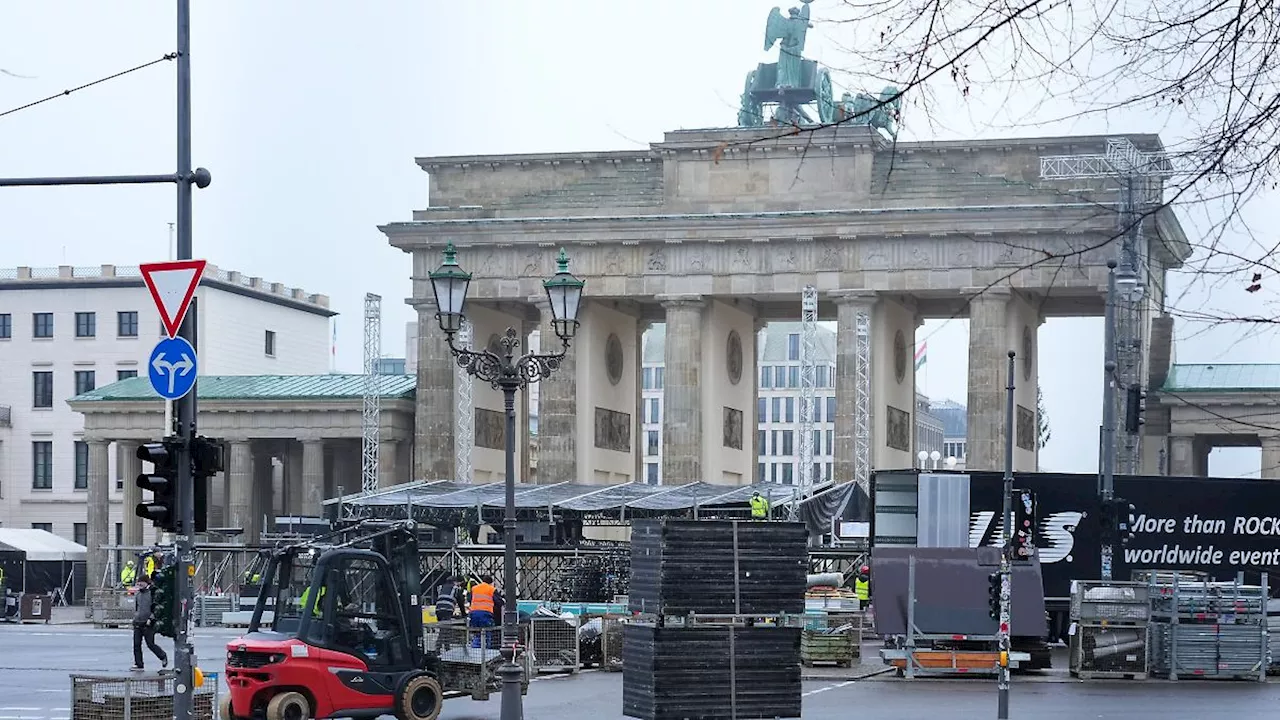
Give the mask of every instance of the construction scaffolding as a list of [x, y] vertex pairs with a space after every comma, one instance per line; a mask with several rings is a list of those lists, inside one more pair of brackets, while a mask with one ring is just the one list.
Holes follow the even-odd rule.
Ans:
[[[456, 462], [455, 466], [456, 482], [463, 483], [473, 483], [472, 455], [474, 442], [474, 415], [472, 375], [460, 366], [455, 366], [456, 405], [455, 424]], [[470, 321], [463, 318], [456, 342], [459, 347], [468, 350], [472, 348], [473, 327]]]
[[[1147, 289], [1150, 285], [1149, 243], [1144, 241], [1143, 224], [1163, 203], [1163, 179], [1178, 173], [1170, 155], [1162, 151], [1150, 152], [1139, 150], [1128, 138], [1109, 138], [1104, 153], [1041, 157], [1041, 178], [1047, 180], [1073, 180], [1104, 179], [1117, 181], [1120, 200], [1117, 212], [1118, 229], [1123, 239], [1119, 248], [1117, 283], [1122, 289], [1117, 292], [1115, 308], [1115, 355], [1117, 362], [1114, 380], [1117, 384], [1115, 417], [1124, 417], [1123, 405], [1128, 387], [1145, 385], [1146, 379], [1145, 361], [1143, 355], [1149, 303]], [[1141, 466], [1141, 433], [1117, 432], [1115, 473], [1138, 474]]]
[[871, 464], [872, 393], [871, 354], [870, 342], [871, 338], [871, 317], [869, 308], [859, 308], [855, 316], [855, 373], [856, 379], [854, 425], [854, 480], [865, 493], [870, 494]]
[[381, 296], [369, 293], [365, 295], [364, 314], [364, 362], [362, 419], [361, 472], [361, 488], [364, 493], [372, 493], [378, 489], [379, 450], [380, 438], [380, 394], [379, 381], [381, 350]]
[[[799, 466], [798, 471], [799, 497], [803, 499], [811, 494], [815, 480], [813, 473], [815, 401], [816, 381], [816, 354], [818, 311], [818, 299], [816, 287], [806, 285], [802, 294], [802, 303], [799, 366], [800, 383], [798, 445]], [[799, 503], [792, 503], [789, 515], [792, 521], [797, 520], [800, 507]]]

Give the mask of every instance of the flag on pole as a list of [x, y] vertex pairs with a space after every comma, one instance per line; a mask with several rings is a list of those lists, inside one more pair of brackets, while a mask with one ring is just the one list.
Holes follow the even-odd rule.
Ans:
[[925, 365], [927, 356], [927, 341], [920, 344], [915, 352], [914, 361], [914, 366], [917, 371], [923, 366]]

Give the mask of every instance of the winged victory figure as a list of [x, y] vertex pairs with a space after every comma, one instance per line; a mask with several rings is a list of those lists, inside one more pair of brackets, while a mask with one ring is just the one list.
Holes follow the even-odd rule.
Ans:
[[788, 16], [784, 17], [779, 7], [774, 7], [768, 15], [764, 50], [770, 50], [775, 43], [779, 44], [780, 53], [777, 68], [777, 76], [776, 87], [781, 88], [791, 88], [800, 87], [802, 80], [802, 54], [808, 29], [812, 27], [809, 5], [813, 0], [801, 0], [803, 6], [790, 8]]

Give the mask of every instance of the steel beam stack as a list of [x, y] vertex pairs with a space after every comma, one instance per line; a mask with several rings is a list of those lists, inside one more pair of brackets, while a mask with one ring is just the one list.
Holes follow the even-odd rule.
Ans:
[[1176, 575], [1170, 585], [1151, 584], [1150, 660], [1152, 672], [1176, 680], [1181, 676], [1266, 680], [1268, 641], [1266, 607], [1268, 595], [1268, 579], [1264, 572], [1260, 586], [1244, 585], [1241, 581], [1184, 583]]
[[625, 627], [623, 647], [624, 715], [645, 720], [697, 720], [801, 717], [800, 641], [807, 576], [807, 531], [802, 523], [728, 521], [653, 520], [633, 522], [631, 582], [628, 607], [639, 615]]
[[1088, 680], [1105, 678], [1146, 680], [1148, 669], [1148, 654], [1149, 588], [1146, 583], [1076, 581], [1073, 585], [1071, 604], [1071, 618], [1075, 629], [1071, 636], [1070, 651], [1070, 670], [1073, 676]]

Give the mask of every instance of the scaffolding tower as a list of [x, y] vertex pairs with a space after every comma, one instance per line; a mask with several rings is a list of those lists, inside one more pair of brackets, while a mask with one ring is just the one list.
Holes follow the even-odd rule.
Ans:
[[[1149, 243], [1144, 240], [1143, 227], [1146, 217], [1163, 203], [1163, 179], [1175, 175], [1177, 171], [1169, 154], [1164, 152], [1146, 152], [1139, 149], [1127, 138], [1109, 138], [1104, 153], [1040, 157], [1042, 180], [1104, 179], [1117, 181], [1119, 194], [1118, 225], [1123, 239], [1118, 250], [1117, 276], [1131, 278], [1130, 291], [1118, 291], [1115, 300], [1115, 355], [1118, 364], [1113, 380], [1116, 384], [1114, 417], [1123, 418], [1126, 390], [1132, 386], [1145, 384], [1146, 376], [1143, 354], [1148, 303], [1146, 289], [1150, 286]], [[1117, 431], [1115, 473], [1138, 474], [1141, 466], [1141, 432], [1133, 434]]]
[[364, 365], [362, 403], [361, 487], [364, 494], [375, 492], [378, 488], [380, 428], [380, 410], [379, 363], [381, 355], [381, 296], [369, 293], [365, 295], [364, 312]]
[[854, 480], [864, 492], [870, 496], [871, 458], [872, 399], [870, 334], [871, 330], [871, 320], [870, 309], [864, 307], [857, 310], [855, 314], [855, 383], [854, 442]]
[[[474, 443], [474, 414], [472, 377], [462, 366], [455, 366], [456, 403], [455, 422], [455, 436], [456, 462], [455, 466], [456, 482], [463, 483], [473, 483], [473, 473], [472, 458]], [[470, 321], [464, 318], [456, 341], [460, 348], [471, 349], [474, 330]]]
[[812, 493], [815, 481], [813, 470], [816, 375], [816, 352], [818, 309], [817, 289], [807, 285], [802, 291], [802, 302], [799, 363], [800, 387], [798, 442], [799, 467], [798, 472], [799, 489], [797, 499], [790, 507], [790, 519], [797, 520], [799, 512], [799, 500], [809, 497]]

